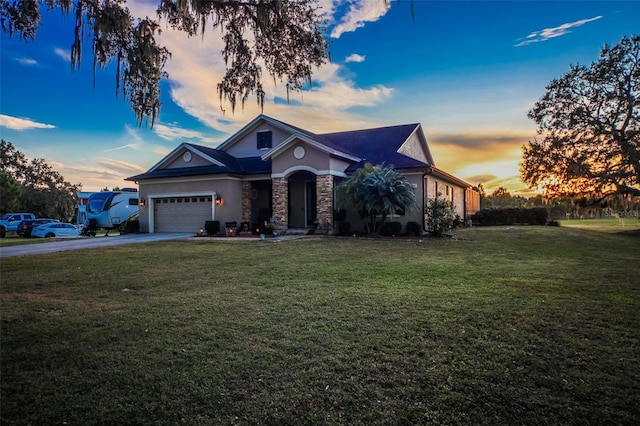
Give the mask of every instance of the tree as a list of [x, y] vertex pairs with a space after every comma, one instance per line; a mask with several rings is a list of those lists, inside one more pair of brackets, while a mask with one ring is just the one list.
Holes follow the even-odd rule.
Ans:
[[426, 206], [426, 219], [428, 230], [433, 236], [442, 236], [444, 232], [452, 228], [456, 217], [455, 207], [451, 201], [445, 198], [443, 198], [441, 193], [437, 193], [435, 198], [429, 199]]
[[[373, 165], [367, 163], [359, 169], [348, 179], [337, 186], [338, 199], [340, 204], [350, 204], [358, 212], [368, 234], [378, 234], [388, 215], [403, 211], [410, 212], [418, 206], [414, 188], [411, 182], [391, 166]], [[346, 205], [339, 205], [343, 209]]]
[[72, 184], [64, 180], [63, 176], [46, 163], [44, 159], [33, 159], [29, 162], [21, 151], [16, 149], [11, 142], [2, 140], [0, 144], [0, 171], [11, 179], [1, 181], [1, 189], [3, 196], [5, 192], [14, 191], [12, 182], [18, 184], [21, 189], [19, 208], [24, 211], [33, 212], [37, 216], [54, 218], [67, 221], [73, 217], [76, 206], [76, 194], [81, 188], [81, 184]]
[[20, 184], [4, 170], [0, 169], [0, 214], [11, 212], [14, 212], [20, 209], [22, 190]]
[[640, 195], [640, 36], [622, 37], [618, 44], [612, 47], [605, 45], [601, 51], [599, 59], [588, 67], [579, 65], [571, 66], [568, 73], [548, 85], [543, 96], [528, 113], [528, 117], [537, 123], [539, 137], [523, 146], [523, 160], [520, 166], [522, 178], [531, 188], [542, 187], [549, 196], [580, 196], [598, 200], [614, 194], [625, 194]]
[[[259, 104], [263, 106], [265, 93], [262, 87], [262, 62], [271, 78], [285, 83], [287, 90], [299, 90], [311, 81], [312, 69], [325, 63], [328, 57], [327, 45], [321, 31], [322, 20], [316, 0], [236, 0], [214, 1], [192, 0], [159, 0], [158, 19], [164, 19], [173, 28], [183, 31], [192, 36], [203, 34], [207, 26], [219, 32], [224, 43], [222, 54], [227, 66], [226, 73], [217, 87], [221, 103], [226, 99], [234, 110], [239, 101], [243, 106], [250, 94], [256, 94]], [[11, 35], [16, 34], [24, 40], [35, 40], [42, 9], [49, 11], [57, 8], [75, 17], [71, 61], [72, 69], [80, 66], [85, 33], [91, 40], [94, 74], [97, 67], [104, 68], [111, 62], [116, 62], [116, 96], [121, 91], [131, 105], [139, 125], [150, 120], [153, 125], [160, 110], [160, 80], [169, 76], [163, 69], [170, 56], [168, 49], [158, 44], [156, 38], [161, 31], [159, 22], [148, 18], [136, 20], [125, 6], [125, 0], [41, 0], [21, 1], [0, 0], [0, 19], [3, 30]]]

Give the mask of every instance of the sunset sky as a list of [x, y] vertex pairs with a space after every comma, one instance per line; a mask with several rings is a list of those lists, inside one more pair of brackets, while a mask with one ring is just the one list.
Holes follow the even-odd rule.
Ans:
[[[640, 1], [413, 1], [413, 18], [410, 0], [395, 1], [371, 0], [345, 1], [319, 0], [328, 18], [327, 36], [333, 61], [315, 72], [313, 89], [292, 95], [288, 104], [284, 86], [274, 86], [268, 76], [264, 80], [267, 92], [264, 114], [317, 133], [421, 122], [438, 167], [474, 185], [482, 183], [488, 193], [502, 185], [515, 194], [528, 194], [528, 190], [518, 177], [522, 146], [535, 136], [536, 125], [525, 116], [551, 80], [567, 72], [570, 64], [587, 65], [596, 60], [603, 44], [616, 44], [622, 37], [640, 33]], [[160, 40], [173, 53], [167, 68], [170, 78], [162, 83], [162, 110], [154, 128], [137, 127], [135, 116], [123, 97], [115, 98], [114, 66], [98, 71], [93, 89], [92, 54], [86, 50], [80, 70], [71, 71], [70, 48], [73, 37], [73, 18], [56, 10], [43, 16], [36, 41], [27, 43], [2, 33], [0, 83], [0, 137], [11, 142], [29, 158], [43, 158], [72, 183], [81, 183], [85, 191], [132, 184], [122, 179], [146, 171], [183, 141], [215, 147], [261, 112], [257, 104], [251, 99], [241, 111], [222, 113], [216, 87], [223, 71], [219, 33], [209, 29], [203, 37], [188, 38], [166, 26]], [[158, 1], [128, 0], [127, 5], [136, 16], [154, 16]]]

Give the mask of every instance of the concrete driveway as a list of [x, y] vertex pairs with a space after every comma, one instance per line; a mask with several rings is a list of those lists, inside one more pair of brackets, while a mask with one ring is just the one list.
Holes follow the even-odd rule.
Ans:
[[54, 241], [43, 243], [21, 245], [4, 247], [0, 248], [0, 258], [48, 253], [73, 250], [139, 243], [178, 239], [184, 239], [193, 237], [194, 233], [152, 233], [150, 234], [129, 234], [109, 236], [87, 237]]

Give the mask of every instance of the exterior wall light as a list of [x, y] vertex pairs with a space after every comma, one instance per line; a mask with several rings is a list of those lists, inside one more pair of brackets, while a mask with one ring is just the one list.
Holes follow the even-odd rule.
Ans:
[[220, 206], [224, 204], [224, 202], [221, 196], [217, 194], [216, 193], [215, 200], [215, 205], [220, 205]]
[[145, 207], [146, 205], [146, 199], [144, 198], [140, 198], [139, 202], [139, 206], [141, 207]]

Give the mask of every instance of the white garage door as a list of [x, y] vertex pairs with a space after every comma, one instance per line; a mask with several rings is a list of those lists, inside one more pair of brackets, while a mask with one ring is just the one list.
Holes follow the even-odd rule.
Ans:
[[212, 196], [182, 196], [176, 197], [158, 198], [154, 199], [154, 232], [197, 232], [204, 227], [206, 221], [212, 220]]

